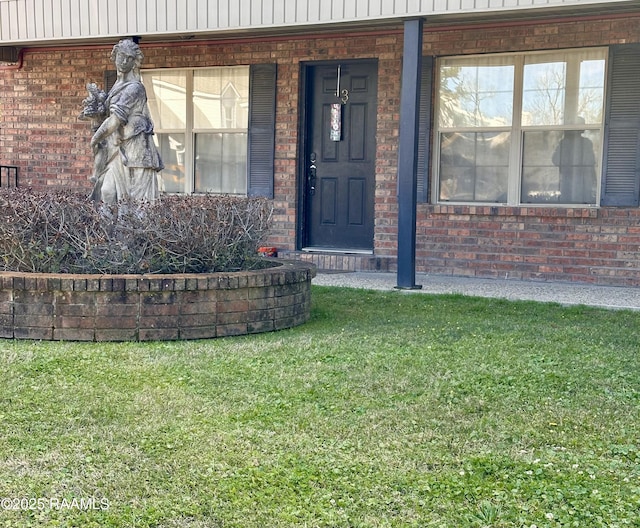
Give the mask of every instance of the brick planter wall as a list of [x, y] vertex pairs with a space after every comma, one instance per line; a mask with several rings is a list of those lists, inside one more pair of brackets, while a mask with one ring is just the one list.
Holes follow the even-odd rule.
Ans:
[[87, 341], [135, 341], [197, 339], [266, 332], [297, 326], [310, 318], [311, 280], [315, 273], [315, 266], [298, 262], [281, 261], [277, 267], [254, 271], [205, 274], [139, 275], [85, 275], [0, 272], [0, 338]]

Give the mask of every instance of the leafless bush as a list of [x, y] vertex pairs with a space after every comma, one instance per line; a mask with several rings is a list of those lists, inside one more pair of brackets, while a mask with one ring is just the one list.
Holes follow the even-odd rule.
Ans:
[[267, 199], [218, 196], [166, 196], [152, 203], [123, 202], [112, 206], [101, 204], [97, 206], [83, 195], [62, 192], [42, 193], [22, 189], [0, 191], [0, 269], [7, 271], [86, 273], [196, 273], [245, 269], [260, 267], [257, 249], [266, 235], [271, 220], [272, 206]]

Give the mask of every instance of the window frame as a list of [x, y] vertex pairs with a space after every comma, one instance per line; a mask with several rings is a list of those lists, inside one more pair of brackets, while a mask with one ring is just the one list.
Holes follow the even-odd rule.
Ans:
[[[558, 207], [568, 208], [583, 207], [596, 207], [600, 204], [603, 180], [604, 166], [606, 111], [606, 102], [608, 98], [610, 57], [608, 46], [595, 46], [587, 48], [574, 48], [501, 53], [445, 56], [435, 58], [433, 69], [434, 102], [433, 107], [433, 133], [429, 145], [432, 152], [432, 182], [431, 203], [447, 205], [468, 205]], [[599, 124], [580, 125], [584, 130], [595, 131], [599, 134], [600, 140], [595, 156], [597, 165], [596, 176], [596, 195], [594, 204], [555, 202], [551, 203], [522, 201], [523, 174], [524, 138], [526, 132], [563, 131], [576, 129], [578, 125], [523, 125], [522, 120], [524, 85], [524, 71], [527, 57], [538, 55], [563, 55], [584, 53], [585, 49], [601, 53], [604, 63], [601, 117]], [[480, 64], [494, 58], [513, 58], [514, 69], [511, 126], [494, 126], [443, 127], [440, 122], [440, 108], [442, 101], [440, 86], [443, 61], [458, 61], [473, 65], [475, 60]], [[511, 144], [508, 156], [507, 195], [506, 201], [488, 201], [440, 200], [441, 170], [441, 134], [454, 132], [467, 133], [499, 132], [506, 131], [511, 134]]]
[[[197, 71], [232, 69], [246, 68], [246, 79], [249, 90], [247, 101], [250, 108], [251, 102], [251, 87], [252, 67], [248, 65], [222, 65], [192, 68], [162, 68], [146, 69], [141, 71], [144, 80], [145, 75], [152, 75], [156, 73], [185, 72], [185, 129], [169, 128], [161, 128], [158, 123], [154, 123], [154, 130], [156, 134], [185, 133], [185, 156], [184, 167], [185, 179], [183, 191], [173, 192], [168, 191], [167, 194], [231, 194], [222, 192], [195, 190], [196, 178], [195, 170], [196, 166], [196, 138], [197, 134], [234, 133], [244, 133], [248, 139], [250, 131], [250, 118], [247, 119], [246, 128], [209, 128], [195, 127], [194, 77]], [[250, 192], [250, 184], [251, 180], [249, 170], [250, 148], [247, 144], [244, 193], [234, 194], [238, 196], [247, 196]], [[147, 87], [147, 94], [152, 89], [151, 87]]]

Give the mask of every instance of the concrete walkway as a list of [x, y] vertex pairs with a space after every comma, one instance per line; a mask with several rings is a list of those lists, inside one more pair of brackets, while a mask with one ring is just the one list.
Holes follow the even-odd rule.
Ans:
[[[422, 285], [422, 289], [407, 291], [434, 294], [449, 294], [454, 293], [472, 296], [558, 303], [564, 305], [585, 305], [613, 309], [621, 309], [640, 310], [640, 288], [614, 287], [567, 283], [554, 283], [511, 280], [485, 279], [419, 274], [416, 275], [416, 284]], [[348, 287], [377, 290], [396, 291], [396, 273], [368, 272], [327, 273], [319, 272], [312, 283], [318, 285]]]

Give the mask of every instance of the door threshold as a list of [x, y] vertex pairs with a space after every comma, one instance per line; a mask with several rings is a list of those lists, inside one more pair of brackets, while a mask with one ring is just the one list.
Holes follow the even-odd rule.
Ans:
[[314, 247], [305, 247], [300, 250], [306, 253], [323, 253], [346, 254], [369, 255], [373, 255], [373, 250], [359, 249], [338, 249], [334, 248]]

